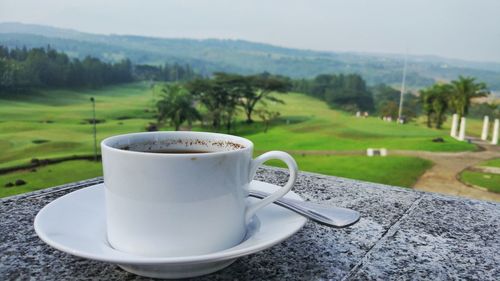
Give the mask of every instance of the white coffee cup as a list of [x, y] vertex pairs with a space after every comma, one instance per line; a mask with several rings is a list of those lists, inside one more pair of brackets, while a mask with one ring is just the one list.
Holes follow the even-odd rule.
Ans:
[[[154, 257], [174, 257], [207, 254], [229, 248], [238, 244], [245, 238], [247, 226], [256, 211], [282, 197], [290, 190], [295, 182], [298, 170], [296, 162], [288, 153], [277, 151], [267, 152], [252, 160], [253, 143], [246, 139], [230, 135], [200, 132], [147, 132], [113, 136], [101, 142], [106, 200], [107, 235], [110, 245], [120, 251]], [[281, 188], [266, 198], [252, 205], [247, 204], [248, 189], [258, 167], [264, 162], [271, 159], [279, 159], [286, 163], [290, 171], [288, 182]], [[191, 153], [153, 153], [160, 150], [178, 150]], [[209, 153], [195, 153], [198, 151], [209, 151]]]

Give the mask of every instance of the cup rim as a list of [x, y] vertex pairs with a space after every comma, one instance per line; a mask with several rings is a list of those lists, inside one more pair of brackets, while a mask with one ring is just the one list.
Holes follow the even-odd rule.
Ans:
[[[101, 141], [101, 149], [104, 149], [120, 153], [135, 155], [145, 155], [153, 157], [170, 157], [168, 158], [177, 157], [209, 157], [215, 155], [229, 154], [236, 153], [240, 153], [248, 150], [252, 151], [254, 146], [253, 142], [245, 138], [228, 134], [207, 132], [189, 131], [156, 131], [154, 132], [142, 132], [122, 134], [108, 137]], [[190, 135], [197, 136], [210, 135], [216, 137], [220, 137], [224, 139], [235, 139], [239, 144], [243, 144], [244, 148], [232, 150], [218, 151], [210, 151], [210, 153], [184, 153], [180, 154], [172, 153], [159, 153], [138, 151], [126, 150], [114, 147], [108, 144], [110, 142], [122, 138], [140, 135], [168, 135]]]

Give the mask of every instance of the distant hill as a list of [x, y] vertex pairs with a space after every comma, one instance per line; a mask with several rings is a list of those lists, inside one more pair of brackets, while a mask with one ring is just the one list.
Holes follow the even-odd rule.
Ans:
[[[40, 25], [13, 23], [0, 23], [0, 44], [10, 47], [40, 47], [49, 45], [54, 48], [65, 52], [74, 57], [82, 57], [90, 55], [109, 61], [116, 61], [128, 56], [134, 63], [147, 64], [162, 64], [166, 62], [172, 63], [189, 64], [201, 74], [208, 75], [215, 71], [237, 72], [243, 74], [247, 74], [266, 71], [298, 78], [308, 78], [323, 73], [359, 73], [371, 84], [381, 83], [400, 84], [403, 65], [403, 55], [398, 55], [311, 51], [280, 47], [266, 44], [237, 40], [205, 39], [207, 40], [161, 38], [125, 35], [104, 35], [85, 33], [69, 29], [64, 29]], [[409, 56], [407, 83], [409, 87], [415, 88], [431, 84], [437, 80], [453, 80], [459, 75], [471, 75], [486, 83], [494, 90], [500, 90], [500, 63], [473, 62], [430, 56]]]

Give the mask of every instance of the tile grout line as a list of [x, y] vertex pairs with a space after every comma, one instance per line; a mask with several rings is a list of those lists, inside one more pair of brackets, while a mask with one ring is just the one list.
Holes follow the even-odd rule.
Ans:
[[340, 280], [345, 281], [350, 280], [354, 275], [369, 258], [370, 255], [379, 248], [380, 248], [383, 243], [390, 237], [394, 235], [399, 229], [400, 224], [408, 217], [419, 204], [425, 196], [427, 195], [423, 194], [415, 200], [412, 204], [399, 219], [395, 222], [384, 232], [379, 240], [370, 248], [356, 265], [349, 271], [347, 275]]

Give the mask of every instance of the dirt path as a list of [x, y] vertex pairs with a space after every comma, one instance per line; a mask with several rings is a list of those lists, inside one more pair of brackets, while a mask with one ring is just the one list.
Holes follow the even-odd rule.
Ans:
[[413, 187], [418, 190], [441, 193], [485, 200], [495, 201], [500, 202], [500, 194], [486, 191], [470, 187], [464, 184], [457, 179], [458, 174], [465, 169], [469, 167], [491, 158], [500, 157], [500, 147], [491, 145], [485, 142], [474, 140], [474, 143], [478, 145], [485, 150], [477, 152], [464, 152], [454, 153], [436, 152], [414, 151], [401, 151], [393, 150], [388, 153], [395, 155], [400, 155], [420, 157], [434, 162], [434, 166], [422, 175]]

